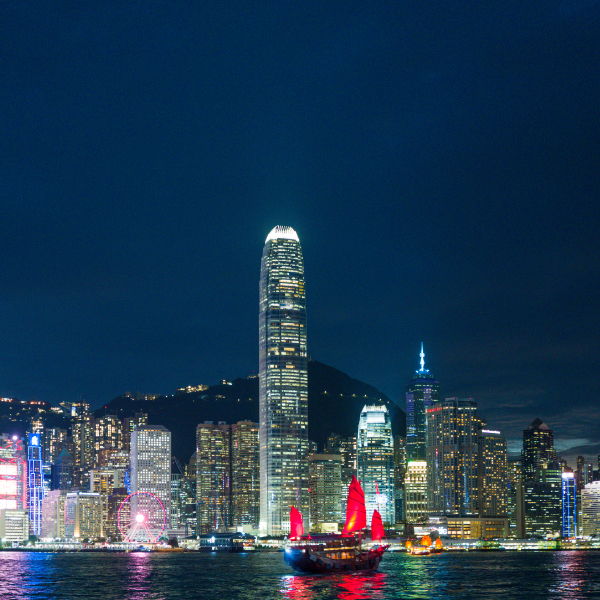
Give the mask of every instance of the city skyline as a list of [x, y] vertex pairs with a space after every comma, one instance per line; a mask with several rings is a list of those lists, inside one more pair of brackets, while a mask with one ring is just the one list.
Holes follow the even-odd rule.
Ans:
[[277, 8], [260, 4], [250, 15], [244, 3], [212, 7], [80, 4], [73, 12], [42, 3], [37, 7], [8, 0], [4, 22], [1, 109], [6, 116], [0, 180], [4, 199], [0, 311], [4, 344], [0, 359], [0, 396], [61, 402], [85, 399], [95, 408], [127, 390], [171, 394], [175, 388], [257, 373], [255, 297], [261, 243], [275, 222], [293, 226], [303, 241], [310, 305], [310, 355], [376, 387], [400, 405], [422, 340], [443, 396], [472, 397], [494, 426], [503, 431], [514, 454], [522, 429], [538, 416], [554, 429], [558, 453], [598, 455], [600, 411], [592, 401], [600, 387], [597, 298], [600, 266], [596, 202], [600, 185], [597, 157], [600, 138], [597, 9], [593, 3], [460, 4], [451, 10], [443, 3], [411, 5], [383, 0], [372, 7], [333, 3]]

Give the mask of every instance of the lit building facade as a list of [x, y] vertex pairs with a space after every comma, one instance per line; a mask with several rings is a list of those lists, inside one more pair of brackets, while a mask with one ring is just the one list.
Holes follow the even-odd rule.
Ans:
[[102, 527], [104, 535], [107, 536], [107, 532], [114, 532], [116, 527], [116, 523], [109, 523], [108, 499], [114, 494], [115, 489], [120, 489], [124, 487], [125, 483], [125, 471], [122, 469], [100, 468], [91, 470], [89, 474], [90, 486], [89, 491], [100, 495], [102, 506]]
[[45, 463], [54, 463], [60, 452], [67, 442], [68, 432], [66, 429], [56, 428], [50, 428], [45, 430], [45, 433], [43, 441], [44, 452], [43, 453], [43, 458]]
[[70, 491], [74, 486], [74, 461], [73, 457], [66, 447], [63, 447], [52, 466], [52, 489], [68, 490]]
[[41, 532], [42, 512], [42, 502], [44, 495], [44, 479], [42, 455], [42, 441], [39, 433], [30, 433], [28, 437], [28, 482], [29, 504], [29, 521], [32, 535], [40, 536]]
[[426, 460], [426, 410], [440, 401], [440, 383], [424, 367], [424, 356], [423, 345], [421, 345], [421, 367], [413, 378], [408, 384], [406, 390], [406, 424], [407, 430], [406, 445], [407, 459], [415, 461]]
[[267, 236], [262, 256], [260, 281], [259, 342], [259, 363], [260, 479], [260, 531], [271, 536], [290, 532], [289, 507], [294, 506], [304, 514], [308, 508], [308, 476], [307, 467], [308, 445], [308, 372], [306, 306], [303, 256], [298, 236], [292, 228], [277, 226]]
[[507, 493], [507, 446], [506, 439], [502, 437], [499, 431], [481, 429], [478, 436], [479, 454], [478, 460], [479, 464], [479, 516], [484, 517], [504, 517], [508, 516]]
[[430, 515], [475, 516], [479, 515], [479, 455], [478, 432], [480, 427], [476, 403], [470, 399], [448, 398], [427, 410], [427, 456], [428, 510]]
[[249, 421], [242, 421], [232, 426], [232, 470], [233, 479], [232, 500], [233, 524], [237, 526], [250, 525], [254, 528], [258, 528], [260, 517], [260, 479], [259, 456], [259, 424]]
[[82, 540], [87, 538], [91, 540], [102, 537], [102, 503], [100, 494], [76, 491], [78, 492], [67, 492], [65, 499], [65, 537], [68, 539], [78, 539]]
[[365, 495], [365, 503], [367, 514], [367, 522], [370, 523], [374, 509], [379, 511], [384, 523], [395, 524], [395, 480], [394, 447], [390, 413], [385, 405], [365, 405], [361, 412], [357, 437], [357, 475], [362, 484]]
[[27, 455], [23, 444], [23, 440], [17, 436], [13, 436], [2, 434], [0, 437], [0, 509], [27, 509], [28, 505], [27, 490], [27, 464], [26, 459]]
[[562, 472], [562, 537], [569, 538], [577, 536], [577, 503], [576, 482], [574, 473], [570, 472]]
[[427, 497], [427, 465], [426, 461], [408, 461], [407, 466], [404, 483], [404, 499], [405, 519], [407, 523], [415, 524], [427, 521], [428, 514]]
[[51, 538], [52, 539], [60, 538], [61, 539], [65, 537], [65, 502], [68, 491], [58, 489], [50, 491], [46, 494], [42, 502], [42, 520], [40, 537], [43, 539]]
[[538, 469], [533, 478], [524, 482], [525, 526], [527, 536], [554, 536], [561, 535], [563, 526], [562, 517], [562, 468], [558, 462], [553, 461], [543, 465]]
[[28, 511], [23, 509], [14, 509], [2, 508], [0, 511], [0, 540], [8, 542], [23, 542], [29, 540], [29, 518]]
[[308, 458], [309, 474], [309, 496], [310, 506], [309, 517], [311, 528], [319, 528], [319, 525], [326, 523], [338, 523], [343, 521], [341, 472], [342, 468], [342, 459], [341, 455], [323, 454], [313, 454]]
[[[131, 433], [130, 480], [131, 492], [148, 492], [158, 497], [166, 512], [166, 523], [170, 524], [171, 488], [171, 432], [161, 425], [140, 425]], [[142, 495], [132, 498], [132, 511], [143, 510], [146, 496]], [[149, 518], [153, 528], [160, 530], [163, 525], [160, 515], [155, 514]]]
[[508, 468], [507, 471], [507, 503], [509, 522], [510, 526], [509, 533], [510, 537], [521, 539], [525, 537], [524, 502], [523, 475], [521, 458], [516, 460], [512, 460], [507, 463]]
[[530, 480], [534, 478], [542, 466], [556, 460], [556, 453], [554, 449], [553, 438], [553, 431], [541, 419], [537, 418], [523, 431], [523, 446], [522, 455], [523, 475], [524, 481]]
[[586, 484], [581, 493], [582, 519], [582, 536], [600, 536], [600, 480]]
[[105, 454], [107, 450], [118, 451], [122, 449], [122, 437], [123, 429], [121, 421], [114, 415], [106, 415], [100, 418], [94, 420], [94, 466], [101, 466], [100, 454], [103, 449]]

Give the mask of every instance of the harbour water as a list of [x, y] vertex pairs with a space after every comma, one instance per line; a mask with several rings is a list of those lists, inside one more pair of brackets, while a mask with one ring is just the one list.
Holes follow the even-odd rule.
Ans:
[[378, 574], [360, 575], [305, 576], [296, 574], [285, 564], [280, 553], [216, 554], [185, 553], [173, 554], [130, 553], [124, 554], [0, 552], [0, 596], [1, 600], [32, 599], [69, 600], [79, 598], [111, 600], [214, 599], [274, 600], [449, 599], [525, 599], [532, 600], [559, 599], [600, 599], [600, 552], [564, 552], [527, 552], [451, 553], [419, 558], [400, 553], [386, 555]]

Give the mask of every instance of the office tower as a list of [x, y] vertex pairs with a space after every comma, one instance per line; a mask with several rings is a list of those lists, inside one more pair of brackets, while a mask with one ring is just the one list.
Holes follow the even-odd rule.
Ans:
[[405, 479], [407, 458], [406, 457], [406, 438], [399, 435], [394, 435], [394, 442], [395, 486], [395, 510], [397, 523], [405, 521], [404, 492], [404, 483]]
[[533, 479], [536, 474], [542, 465], [556, 460], [556, 454], [553, 443], [553, 432], [541, 419], [536, 418], [523, 433], [523, 448], [522, 453], [523, 475], [525, 481]]
[[577, 467], [575, 475], [577, 490], [579, 492], [589, 483], [593, 482], [593, 467], [591, 463], [587, 461], [584, 456], [577, 456]]
[[260, 518], [260, 480], [259, 457], [259, 424], [249, 421], [242, 421], [232, 426], [232, 473], [233, 479], [232, 498], [233, 524], [238, 527], [246, 525], [251, 526], [255, 529], [258, 527]]
[[0, 434], [0, 509], [27, 509], [28, 502], [27, 493], [27, 464], [26, 459], [27, 455], [23, 445], [23, 440], [17, 436], [10, 436], [6, 434]]
[[[157, 496], [163, 505], [166, 512], [166, 524], [170, 523], [171, 477], [171, 432], [161, 425], [140, 425], [131, 434], [130, 482], [132, 494], [139, 491], [148, 492]], [[147, 508], [144, 504], [145, 495], [141, 498], [137, 497], [132, 498], [131, 510], [135, 512]], [[159, 531], [164, 527], [159, 515], [150, 515], [151, 527]]]
[[405, 511], [405, 519], [407, 523], [417, 524], [427, 521], [428, 514], [427, 499], [427, 465], [426, 461], [408, 461], [404, 485]]
[[[107, 496], [106, 505], [106, 521], [105, 519], [106, 529], [103, 528], [103, 536], [109, 541], [124, 541], [120, 530], [118, 526], [118, 512], [123, 502], [130, 493], [126, 487], [114, 487], [111, 494]], [[123, 510], [126, 514], [128, 508], [128, 504], [125, 504]]]
[[66, 493], [64, 512], [65, 516], [65, 536], [67, 539], [92, 540], [102, 537], [102, 505], [100, 494], [95, 493], [75, 491]]
[[426, 410], [440, 401], [440, 383], [424, 367], [424, 352], [422, 343], [421, 348], [421, 367], [413, 378], [408, 384], [406, 390], [406, 416], [407, 430], [406, 447], [408, 460], [417, 461], [426, 460]]
[[260, 469], [261, 485], [260, 530], [269, 536], [290, 532], [289, 507], [293, 506], [303, 512], [308, 510], [307, 473], [308, 440], [308, 397], [306, 307], [303, 258], [298, 236], [292, 228], [277, 226], [267, 236], [261, 260], [259, 328], [259, 361]]
[[137, 426], [148, 424], [148, 414], [143, 412], [138, 412], [132, 417], [123, 419], [121, 424], [122, 426], [121, 438], [122, 442], [122, 449], [128, 453], [130, 452], [130, 446], [131, 434]]
[[42, 455], [42, 445], [40, 433], [30, 433], [28, 437], [28, 480], [29, 502], [29, 521], [32, 535], [40, 536], [41, 532], [42, 510], [42, 502], [44, 494], [43, 468]]
[[595, 481], [585, 485], [581, 493], [582, 519], [582, 536], [600, 536], [600, 481]]
[[15, 542], [17, 543], [24, 542], [29, 540], [29, 520], [28, 511], [24, 509], [18, 509], [0, 508], [0, 541], [11, 543]]
[[182, 492], [184, 476], [180, 473], [174, 472], [172, 470], [171, 477], [171, 521], [169, 525], [170, 529], [177, 529], [181, 526], [182, 520]]
[[323, 454], [313, 454], [308, 457], [309, 479], [309, 495], [310, 509], [309, 519], [311, 527], [320, 530], [323, 524], [337, 524], [343, 521], [341, 472], [342, 466], [342, 459], [341, 455]]
[[64, 517], [64, 512], [67, 490], [56, 489], [49, 492], [44, 497], [42, 503], [42, 520], [40, 537], [43, 539], [48, 538], [65, 538]]
[[80, 406], [72, 405], [76, 412], [72, 418], [72, 433], [74, 449], [73, 457], [74, 461], [74, 480], [76, 486], [81, 486], [84, 480], [84, 475], [93, 465], [95, 456], [94, 437], [94, 419], [92, 413], [89, 412], [89, 405], [83, 402]]
[[50, 464], [55, 461], [63, 447], [66, 445], [68, 434], [67, 429], [55, 428], [50, 428], [45, 430], [45, 434], [43, 440], [43, 447], [44, 449], [43, 454], [45, 464]]
[[562, 470], [559, 462], [551, 461], [540, 466], [532, 479], [526, 480], [524, 486], [525, 520], [526, 536], [532, 536], [560, 535], [562, 531]]
[[573, 472], [563, 471], [562, 476], [562, 537], [569, 538], [577, 536], [577, 500], [575, 476]]
[[114, 494], [114, 490], [123, 488], [125, 484], [125, 470], [121, 469], [102, 468], [98, 469], [94, 469], [89, 472], [90, 486], [88, 491], [100, 494], [102, 506], [102, 526], [105, 537], [108, 531], [114, 532], [116, 528], [116, 523], [108, 523], [109, 518], [108, 509], [108, 498]]
[[362, 485], [365, 495], [365, 503], [367, 514], [367, 522], [370, 523], [374, 509], [378, 510], [384, 523], [395, 524], [394, 461], [394, 448], [390, 414], [385, 405], [364, 405], [360, 415], [357, 439], [357, 467], [358, 479], [362, 481]]
[[430, 515], [476, 516], [479, 512], [479, 458], [478, 431], [481, 423], [477, 417], [476, 403], [470, 399], [448, 398], [427, 410], [427, 456], [428, 510]]
[[508, 512], [510, 531], [510, 537], [521, 539], [525, 537], [524, 502], [523, 476], [521, 459], [514, 459], [508, 462], [508, 481], [507, 498]]
[[231, 426], [223, 422], [216, 423], [206, 422], [197, 426], [196, 435], [197, 461], [196, 459], [197, 473], [196, 479], [197, 485], [197, 505], [198, 533], [207, 533], [217, 531], [226, 531], [232, 524], [232, 474], [231, 451]]
[[65, 446], [63, 447], [52, 466], [52, 490], [71, 490], [74, 486], [74, 461], [72, 456]]
[[492, 517], [507, 516], [508, 512], [507, 499], [507, 446], [506, 439], [502, 437], [499, 431], [480, 429], [479, 434], [479, 480], [478, 484], [479, 490], [479, 514], [483, 517]]
[[349, 480], [356, 470], [356, 460], [357, 440], [356, 436], [345, 437], [336, 433], [332, 433], [328, 436], [325, 448], [325, 453], [339, 455], [342, 457], [342, 467], [345, 468], [350, 469], [349, 476]]
[[99, 467], [101, 462], [100, 455], [101, 451], [107, 452], [107, 450], [118, 451], [122, 449], [122, 422], [114, 415], [106, 415], [95, 420], [94, 425], [95, 432], [94, 439], [94, 465]]

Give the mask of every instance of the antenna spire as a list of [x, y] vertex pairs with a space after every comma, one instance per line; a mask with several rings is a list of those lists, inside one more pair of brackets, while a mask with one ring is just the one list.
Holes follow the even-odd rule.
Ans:
[[419, 369], [423, 372], [425, 370], [424, 367], [425, 362], [424, 359], [425, 356], [423, 348], [423, 341], [421, 344], [421, 349], [420, 356], [421, 360], [420, 361], [421, 369]]

